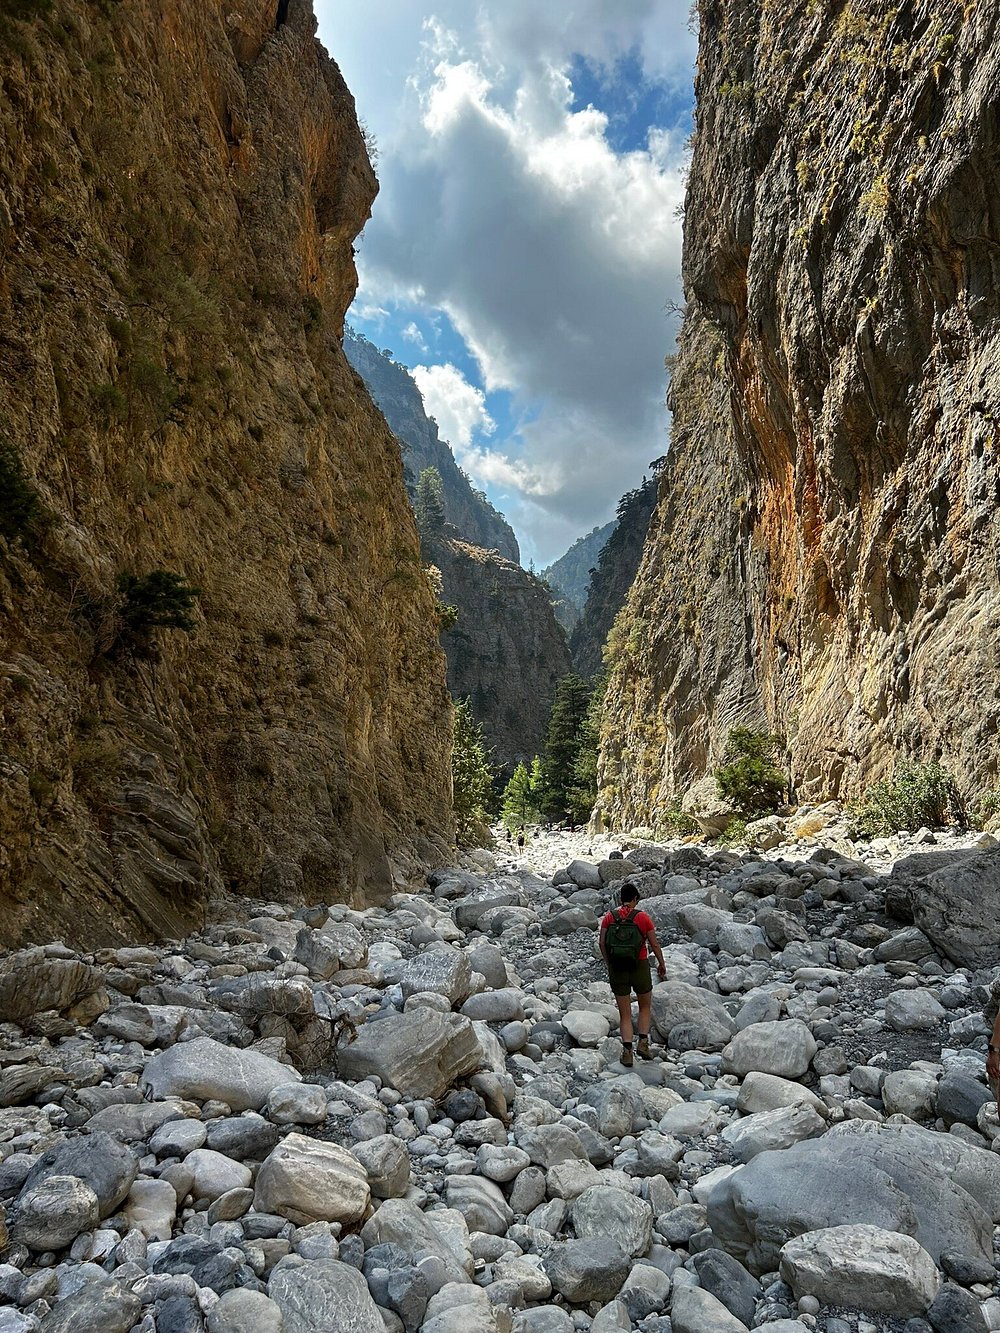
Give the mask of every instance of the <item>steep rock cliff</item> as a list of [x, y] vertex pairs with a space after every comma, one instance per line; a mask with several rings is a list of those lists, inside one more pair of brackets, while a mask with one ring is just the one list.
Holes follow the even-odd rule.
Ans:
[[[600, 554], [615, 528], [614, 520], [577, 539], [564, 555], [543, 571], [541, 575], [561, 597], [557, 598], [556, 607], [557, 617], [568, 633], [573, 629], [583, 611], [587, 598], [592, 570], [597, 566]], [[560, 605], [567, 605], [567, 610], [560, 612]]]
[[456, 462], [449, 444], [440, 438], [436, 423], [427, 416], [419, 389], [408, 370], [348, 327], [345, 334], [344, 347], [349, 360], [362, 379], [403, 447], [403, 460], [408, 489], [413, 494], [420, 471], [433, 466], [441, 476], [446, 518], [468, 542], [486, 549], [496, 549], [503, 556], [517, 564], [521, 558], [514, 533], [507, 521], [472, 484]]
[[[83, 943], [181, 931], [200, 918], [212, 888], [376, 899], [416, 857], [439, 856], [450, 827], [450, 701], [396, 442], [346, 362], [338, 338], [356, 283], [351, 246], [377, 190], [347, 88], [320, 44], [309, 0], [127, 0], [103, 5], [57, 0], [19, 7], [33, 19], [0, 21], [0, 431], [52, 517], [26, 540], [0, 541], [0, 941], [59, 936]], [[195, 633], [161, 630], [151, 659], [113, 648], [117, 579], [172, 569], [202, 589]]]
[[545, 584], [514, 562], [452, 537], [439, 541], [432, 557], [441, 572], [445, 601], [458, 607], [458, 621], [442, 638], [448, 659], [448, 683], [454, 698], [468, 698], [476, 720], [481, 723], [495, 762], [508, 777], [519, 760], [528, 762], [543, 749], [550, 708], [558, 681], [571, 670], [567, 641], [555, 621]]
[[641, 486], [623, 496], [612, 531], [602, 548], [591, 577], [583, 612], [570, 637], [570, 650], [575, 672], [592, 680], [602, 669], [604, 647], [609, 633], [628, 596], [641, 560], [651, 516], [656, 504], [658, 488], [656, 478], [645, 480]]
[[733, 723], [765, 726], [786, 733], [791, 776], [800, 796], [851, 795], [902, 755], [943, 759], [970, 793], [996, 782], [1000, 712], [996, 650], [1000, 345], [997, 335], [1000, 222], [1000, 15], [993, 7], [946, 0], [889, 3], [701, 0], [695, 146], [686, 205], [684, 275], [688, 308], [672, 390], [675, 419], [670, 458], [620, 642], [608, 697], [600, 806], [617, 823], [647, 822], [672, 792], [712, 766]]

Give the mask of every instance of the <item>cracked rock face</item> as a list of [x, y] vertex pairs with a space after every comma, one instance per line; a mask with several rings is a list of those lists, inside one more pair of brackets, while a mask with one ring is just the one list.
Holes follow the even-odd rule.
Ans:
[[[346, 362], [338, 339], [357, 283], [351, 248], [377, 190], [347, 87], [317, 39], [309, 0], [173, 0], [156, 12], [133, 0], [97, 7], [56, 0], [48, 12], [2, 22], [0, 128], [0, 429], [52, 519], [27, 541], [0, 542], [0, 936], [7, 945], [60, 935], [88, 945], [185, 934], [203, 918], [205, 900], [224, 886], [267, 896], [385, 897], [394, 871], [441, 857], [449, 829], [449, 707], [430, 591], [419, 576], [419, 551], [396, 442]], [[114, 636], [118, 579], [166, 568], [201, 588], [195, 631], [156, 630], [153, 656], [135, 655]]]
[[855, 794], [901, 755], [941, 758], [971, 793], [992, 785], [997, 759], [997, 670], [991, 626], [997, 609], [997, 400], [996, 117], [991, 113], [1000, 69], [996, 11], [969, 5], [754, 4], [701, 0], [695, 144], [685, 214], [685, 316], [672, 383], [673, 437], [643, 560], [619, 636], [609, 690], [599, 804], [617, 828], [650, 824], [671, 799], [718, 762], [729, 728], [740, 723], [787, 735], [789, 776], [802, 797]]

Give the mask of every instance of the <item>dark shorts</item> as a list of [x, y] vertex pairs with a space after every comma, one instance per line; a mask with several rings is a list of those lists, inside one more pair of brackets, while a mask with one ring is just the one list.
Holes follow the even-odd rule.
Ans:
[[649, 993], [652, 989], [651, 969], [648, 959], [624, 963], [617, 962], [608, 964], [609, 980], [613, 993], [617, 996], [628, 996], [633, 990], [638, 997]]

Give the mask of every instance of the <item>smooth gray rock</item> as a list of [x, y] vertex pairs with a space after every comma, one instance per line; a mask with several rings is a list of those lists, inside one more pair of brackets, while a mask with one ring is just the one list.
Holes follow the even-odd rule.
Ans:
[[38, 1252], [58, 1251], [68, 1246], [82, 1232], [92, 1230], [99, 1222], [99, 1203], [96, 1193], [87, 1183], [74, 1176], [52, 1175], [38, 1182], [34, 1187], [24, 1190], [18, 1198], [16, 1216], [10, 1234], [14, 1241]]
[[43, 1153], [28, 1174], [23, 1188], [26, 1193], [51, 1176], [74, 1176], [85, 1182], [97, 1195], [100, 1217], [104, 1218], [113, 1213], [125, 1200], [137, 1175], [137, 1162], [132, 1152], [107, 1134], [93, 1134], [67, 1141]]
[[444, 1194], [446, 1205], [462, 1213], [470, 1230], [503, 1237], [513, 1221], [514, 1215], [498, 1185], [492, 1181], [469, 1175], [453, 1175], [446, 1178]]
[[796, 1079], [805, 1074], [818, 1048], [816, 1041], [806, 1024], [798, 1019], [753, 1024], [741, 1030], [723, 1050], [723, 1068], [742, 1077], [753, 1071], [762, 1072], [788, 1079]]
[[933, 1259], [913, 1237], [870, 1225], [856, 1224], [817, 1230], [791, 1239], [781, 1249], [779, 1274], [791, 1287], [797, 1299], [810, 1294], [824, 1304], [856, 1306], [864, 1310], [906, 1317], [923, 1314], [937, 1295], [941, 1280]]
[[[922, 879], [909, 874], [907, 886], [914, 922], [946, 957], [956, 964], [973, 968], [992, 968], [1000, 954], [1000, 848], [970, 854], [958, 854]], [[909, 858], [916, 873], [922, 856]]]
[[747, 1325], [737, 1318], [709, 1291], [689, 1285], [674, 1286], [670, 1309], [672, 1333], [747, 1333]]
[[888, 1026], [898, 1032], [907, 1032], [935, 1028], [946, 1016], [946, 1011], [932, 992], [923, 988], [896, 990], [887, 996], [885, 1004], [885, 1015]]
[[273, 1271], [268, 1288], [268, 1296], [280, 1309], [286, 1330], [296, 1333], [351, 1333], [386, 1333], [385, 1325], [364, 1278], [355, 1268], [334, 1260], [314, 1260], [295, 1266], [282, 1266]]
[[544, 1256], [543, 1267], [555, 1290], [572, 1303], [579, 1304], [591, 1301], [608, 1302], [617, 1295], [630, 1270], [630, 1260], [620, 1246], [611, 1241], [595, 1238], [567, 1240], [556, 1245]]
[[284, 1322], [280, 1307], [265, 1294], [245, 1289], [233, 1289], [224, 1293], [207, 1316], [207, 1333], [288, 1333], [288, 1327]]
[[405, 965], [401, 979], [404, 999], [414, 994], [427, 992], [442, 995], [453, 1005], [461, 1003], [470, 993], [472, 970], [467, 954], [447, 945], [440, 947], [429, 947], [424, 949]]
[[615, 1242], [626, 1254], [634, 1258], [643, 1255], [648, 1251], [652, 1238], [653, 1212], [648, 1202], [618, 1188], [602, 1185], [594, 1185], [584, 1190], [573, 1202], [571, 1212], [574, 1232], [578, 1238], [601, 1238]]
[[762, 1291], [760, 1284], [745, 1268], [724, 1251], [714, 1248], [693, 1255], [694, 1267], [703, 1288], [709, 1291], [736, 1317], [749, 1327], [753, 1324], [757, 1302], [761, 1299]]
[[[794, 1236], [834, 1226], [861, 1223], [914, 1235], [935, 1259], [946, 1249], [986, 1257], [992, 1253], [991, 1217], [955, 1177], [963, 1150], [989, 1159], [993, 1154], [967, 1148], [952, 1137], [910, 1127], [905, 1143], [896, 1131], [903, 1127], [866, 1125], [867, 1135], [839, 1125], [818, 1139], [808, 1140], [781, 1151], [765, 1152], [715, 1186], [707, 1203], [709, 1225], [721, 1244], [754, 1274], [775, 1270], [781, 1245]], [[910, 1135], [923, 1133], [940, 1145], [927, 1145]]]
[[367, 946], [364, 938], [356, 928], [346, 923], [328, 923], [319, 929], [302, 928], [297, 934], [294, 952], [294, 960], [305, 965], [313, 976], [326, 981], [338, 971], [362, 968], [367, 960]]
[[235, 1049], [208, 1037], [176, 1045], [147, 1061], [140, 1085], [153, 1097], [159, 1099], [174, 1097], [203, 1101], [213, 1099], [225, 1102], [235, 1111], [258, 1110], [265, 1105], [272, 1089], [302, 1080], [296, 1070], [252, 1049]]
[[351, 1081], [359, 1081], [373, 1073], [405, 1096], [417, 1099], [441, 1097], [456, 1080], [478, 1069], [483, 1062], [483, 1054], [471, 1020], [454, 1013], [441, 1014], [427, 1009], [419, 1009], [361, 1025], [354, 1042], [338, 1049], [340, 1076]]
[[291, 1133], [277, 1146], [262, 1165], [256, 1178], [254, 1204], [257, 1211], [285, 1217], [301, 1226], [317, 1221], [339, 1222], [348, 1225], [359, 1222], [367, 1210], [370, 1200], [370, 1191], [364, 1167], [357, 1157], [338, 1145]]
[[80, 1005], [82, 1017], [92, 1019], [109, 1007], [102, 972], [76, 959], [51, 958], [42, 947], [32, 947], [11, 954], [0, 965], [0, 1021], [18, 1023], [34, 1014], [51, 1011], [62, 1013]]
[[392, 1199], [384, 1202], [364, 1226], [362, 1234], [366, 1247], [385, 1244], [396, 1245], [415, 1264], [426, 1254], [433, 1255], [442, 1269], [442, 1280], [450, 1283], [470, 1281], [470, 1275], [458, 1258], [455, 1249], [444, 1240], [442, 1231], [414, 1203], [400, 1199]]
[[944, 1074], [937, 1086], [936, 1111], [947, 1127], [957, 1123], [977, 1128], [977, 1118], [981, 1107], [994, 1101], [989, 1089], [975, 1077], [962, 1071], [953, 1069]]
[[[42, 1333], [128, 1333], [139, 1318], [141, 1311], [141, 1300], [132, 1291], [114, 1281], [87, 1283], [81, 1290], [59, 1302], [42, 1323]], [[384, 1330], [373, 1330], [373, 1333], [384, 1333]]]
[[672, 1049], [695, 1049], [709, 1052], [721, 1050], [730, 1040], [736, 1030], [734, 1021], [717, 993], [681, 981], [668, 981], [654, 987], [652, 995], [652, 1025], [659, 1038]]
[[361, 1164], [367, 1174], [369, 1186], [373, 1197], [379, 1199], [402, 1197], [407, 1191], [410, 1181], [410, 1157], [403, 1142], [391, 1135], [384, 1134], [352, 1146], [351, 1151]]

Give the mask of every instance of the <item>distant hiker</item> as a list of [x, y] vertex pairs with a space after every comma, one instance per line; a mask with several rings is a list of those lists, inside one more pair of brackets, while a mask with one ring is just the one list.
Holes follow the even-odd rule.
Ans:
[[608, 967], [610, 985], [615, 996], [620, 1018], [620, 1031], [623, 1049], [621, 1061], [627, 1068], [633, 1065], [633, 1035], [631, 997], [633, 989], [638, 999], [637, 1052], [643, 1058], [650, 1058], [649, 1039], [652, 983], [647, 946], [651, 948], [657, 960], [657, 971], [660, 981], [665, 978], [666, 968], [652, 919], [644, 912], [638, 910], [639, 892], [632, 883], [624, 881], [620, 891], [620, 907], [608, 912], [601, 921], [600, 936], [600, 949]]
[[525, 835], [522, 829], [517, 834], [517, 844], [519, 851], [523, 851], [525, 844]]
[[513, 837], [511, 830], [508, 827], [506, 830], [506, 837], [508, 844], [512, 843]]
[[984, 1017], [991, 1030], [987, 1048], [986, 1071], [989, 1086], [997, 1102], [999, 1114], [1000, 1112], [1000, 978], [991, 985], [986, 1005], [984, 1009]]

